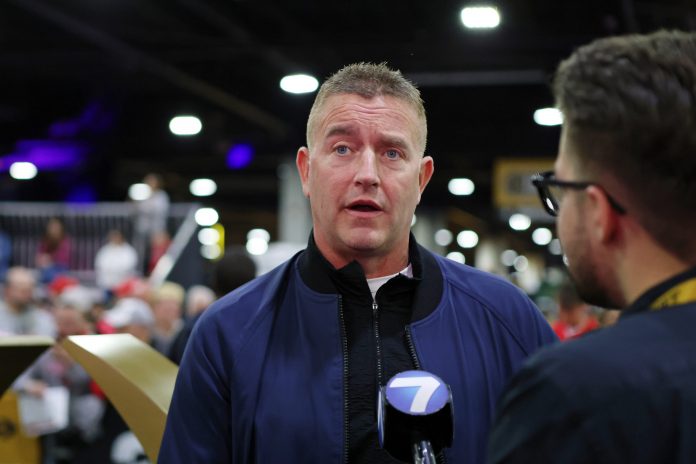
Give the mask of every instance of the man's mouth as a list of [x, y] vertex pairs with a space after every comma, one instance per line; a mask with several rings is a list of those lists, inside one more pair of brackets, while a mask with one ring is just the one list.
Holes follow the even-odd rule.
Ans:
[[374, 207], [375, 206], [368, 205], [364, 205], [360, 204], [362, 205], [353, 205], [348, 208], [355, 211], [366, 212], [379, 211], [379, 209]]
[[368, 201], [357, 201], [348, 205], [348, 209], [355, 212], [367, 213], [376, 212], [382, 211], [378, 204]]

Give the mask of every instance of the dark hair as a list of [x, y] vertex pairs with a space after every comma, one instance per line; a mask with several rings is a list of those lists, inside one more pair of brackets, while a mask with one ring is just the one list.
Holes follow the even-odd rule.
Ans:
[[427, 125], [424, 106], [418, 89], [397, 70], [392, 70], [384, 63], [375, 64], [362, 62], [347, 65], [328, 78], [322, 85], [315, 99], [308, 118], [306, 138], [309, 147], [316, 123], [316, 118], [325, 101], [328, 97], [340, 94], [354, 94], [369, 99], [379, 96], [390, 96], [400, 99], [409, 104], [415, 109], [419, 118], [423, 124], [422, 142], [424, 148], [427, 135]]
[[242, 247], [232, 247], [225, 250], [223, 257], [216, 263], [214, 274], [213, 289], [218, 296], [222, 296], [255, 278], [256, 274], [256, 265], [254, 261]]
[[[642, 225], [664, 248], [680, 256], [696, 257], [696, 242], [691, 228], [685, 224], [696, 224], [696, 34], [674, 31], [659, 31], [648, 35], [630, 35], [600, 39], [580, 48], [558, 66], [553, 86], [557, 106], [563, 111], [566, 137], [572, 147], [578, 169], [595, 181], [602, 177], [609, 182], [616, 182], [629, 198], [619, 198]], [[612, 194], [611, 184], [606, 187]]]

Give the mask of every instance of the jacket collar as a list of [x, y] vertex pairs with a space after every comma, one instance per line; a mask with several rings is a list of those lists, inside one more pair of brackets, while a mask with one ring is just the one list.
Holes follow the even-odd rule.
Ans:
[[[369, 293], [363, 269], [355, 260], [340, 269], [334, 268], [321, 253], [317, 247], [311, 232], [307, 247], [300, 255], [298, 261], [298, 267], [300, 275], [305, 284], [313, 290], [320, 293], [336, 294], [344, 291], [344, 284], [364, 287], [365, 292]], [[442, 273], [434, 256], [416, 242], [415, 238], [411, 233], [409, 241], [409, 260], [412, 266], [413, 276], [416, 286], [412, 307], [412, 322], [422, 319], [434, 311], [442, 296], [443, 282]]]

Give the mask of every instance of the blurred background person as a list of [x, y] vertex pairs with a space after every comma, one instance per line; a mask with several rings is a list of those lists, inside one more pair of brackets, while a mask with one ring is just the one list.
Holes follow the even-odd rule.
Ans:
[[592, 307], [584, 302], [580, 297], [572, 284], [566, 282], [559, 288], [558, 297], [558, 318], [552, 325], [553, 330], [561, 341], [567, 340], [581, 336], [600, 327], [599, 322], [592, 312]]
[[[153, 173], [149, 173], [144, 177], [143, 182], [150, 188], [150, 194], [144, 199], [136, 202], [136, 213], [135, 224], [136, 242], [141, 248], [145, 250], [142, 263], [145, 271], [149, 274], [150, 268], [152, 250], [157, 245], [161, 245], [159, 240], [157, 244], [153, 244], [153, 239], [161, 237], [162, 232], [168, 234], [167, 221], [170, 204], [169, 196], [163, 188], [163, 181], [160, 175]], [[160, 254], [157, 259], [162, 255]]]
[[165, 282], [160, 286], [152, 291], [152, 308], [154, 317], [153, 336], [153, 346], [161, 353], [166, 355], [176, 336], [182, 328], [184, 324], [183, 317], [183, 307], [185, 292], [182, 286], [173, 282]]
[[167, 355], [174, 363], [179, 364], [183, 356], [187, 342], [196, 323], [203, 312], [215, 299], [220, 297], [251, 280], [255, 277], [257, 268], [254, 261], [243, 248], [230, 248], [216, 264], [213, 278], [214, 292], [206, 287], [198, 286], [191, 287], [188, 292], [187, 305], [187, 320], [171, 344]]
[[51, 314], [35, 305], [34, 300], [34, 293], [36, 286], [36, 280], [32, 271], [22, 267], [14, 267], [7, 270], [5, 286], [0, 304], [0, 333], [23, 335], [38, 335], [55, 336], [56, 330], [54, 319]]
[[71, 240], [68, 236], [63, 221], [57, 217], [53, 217], [48, 220], [46, 225], [44, 234], [39, 243], [36, 255], [36, 266], [40, 272], [40, 278], [41, 282], [50, 282], [56, 275], [69, 270], [72, 245]]
[[[101, 390], [82, 367], [71, 358], [61, 345], [56, 344], [35, 363], [14, 386], [22, 394], [42, 396], [48, 387], [64, 387], [68, 392], [69, 397], [68, 414], [68, 424], [65, 429], [42, 436], [43, 464], [64, 464], [82, 462], [88, 462], [81, 457], [101, 433], [100, 423], [105, 410], [105, 398]], [[85, 335], [94, 333], [90, 317], [95, 295], [90, 289], [80, 286], [76, 286], [65, 290], [58, 298], [57, 303], [53, 311], [57, 329], [57, 343], [72, 335]]]
[[153, 330], [155, 319], [151, 307], [145, 300], [134, 297], [127, 297], [119, 300], [112, 309], [107, 310], [103, 320], [118, 333], [127, 333], [132, 335], [148, 345], [153, 346]]
[[119, 284], [131, 277], [137, 275], [138, 256], [135, 248], [128, 243], [120, 230], [114, 229], [108, 233], [107, 243], [102, 246], [97, 252], [95, 258], [95, 264], [96, 282], [99, 287], [105, 290], [111, 291]]
[[149, 244], [149, 255], [146, 268], [146, 274], [150, 275], [159, 261], [166, 253], [171, 243], [171, 237], [167, 231], [160, 231], [154, 233], [150, 239]]

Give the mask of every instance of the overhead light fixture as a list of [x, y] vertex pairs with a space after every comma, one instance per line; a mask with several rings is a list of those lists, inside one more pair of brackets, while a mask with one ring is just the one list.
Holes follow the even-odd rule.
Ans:
[[211, 227], [202, 228], [199, 232], [197, 236], [200, 243], [204, 245], [212, 245], [217, 244], [220, 239], [220, 233], [215, 229]]
[[260, 239], [266, 242], [269, 242], [271, 238], [270, 233], [266, 230], [262, 228], [255, 228], [250, 230], [247, 234], [247, 240]]
[[268, 242], [262, 238], [258, 237], [253, 237], [255, 238], [248, 239], [246, 245], [246, 249], [250, 254], [255, 255], [261, 255], [265, 254], [268, 249]]
[[211, 226], [218, 222], [219, 216], [218, 212], [215, 209], [207, 207], [198, 209], [195, 213], [194, 216], [196, 222], [199, 226], [206, 227]]
[[512, 215], [509, 219], [509, 226], [514, 230], [519, 231], [523, 231], [528, 229], [531, 225], [531, 218], [526, 215], [517, 213]]
[[435, 233], [434, 238], [436, 244], [443, 247], [447, 246], [451, 243], [453, 239], [453, 235], [451, 231], [447, 229], [440, 229]]
[[551, 242], [553, 238], [552, 232], [549, 228], [541, 227], [534, 230], [532, 234], [532, 239], [535, 244], [542, 246], [547, 245]]
[[555, 126], [562, 125], [563, 121], [563, 114], [559, 109], [547, 107], [538, 109], [534, 112], [533, 117], [534, 121], [539, 125], [546, 126]]
[[128, 194], [129, 198], [135, 201], [140, 201], [148, 199], [151, 195], [152, 191], [150, 186], [144, 183], [137, 183], [131, 185], [128, 190]]
[[304, 74], [297, 74], [293, 75], [287, 75], [281, 79], [280, 84], [281, 89], [289, 93], [298, 94], [309, 93], [313, 92], [317, 89], [319, 84], [317, 79], [312, 76]]
[[202, 197], [213, 195], [217, 189], [217, 184], [212, 179], [204, 178], [193, 179], [189, 186], [189, 189], [192, 195]]
[[475, 186], [474, 182], [470, 179], [466, 178], [454, 178], [449, 181], [448, 186], [448, 191], [454, 195], [463, 196], [471, 195], [475, 191]]
[[464, 230], [457, 235], [457, 243], [463, 248], [474, 248], [478, 243], [479, 239], [478, 235], [475, 231], [471, 230]]
[[201, 120], [195, 116], [187, 115], [180, 115], [182, 116], [177, 116], [171, 119], [169, 124], [169, 128], [172, 133], [179, 136], [189, 136], [198, 134], [202, 128]]
[[463, 253], [454, 251], [447, 254], [446, 257], [447, 258], [456, 262], [463, 264], [465, 264], [466, 258], [465, 260], [465, 256]]
[[38, 171], [36, 166], [30, 162], [15, 162], [10, 165], [9, 172], [11, 177], [17, 180], [28, 180], [32, 179], [36, 176]]
[[460, 14], [460, 19], [465, 27], [471, 29], [490, 29], [498, 27], [501, 20], [500, 13], [496, 7], [485, 5], [464, 7]]

